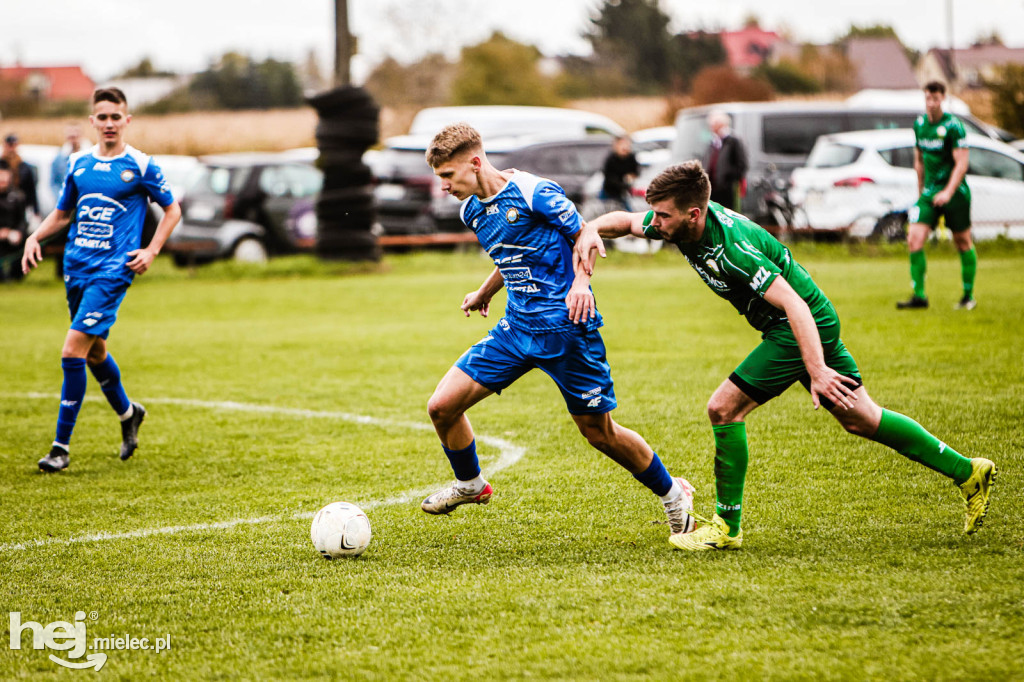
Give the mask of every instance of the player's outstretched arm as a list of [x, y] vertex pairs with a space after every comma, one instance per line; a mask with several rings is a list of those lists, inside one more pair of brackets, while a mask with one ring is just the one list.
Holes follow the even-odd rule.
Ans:
[[54, 209], [42, 222], [35, 232], [26, 238], [23, 257], [21, 262], [23, 273], [26, 274], [42, 260], [41, 241], [65, 228], [71, 221], [72, 212]]
[[593, 267], [598, 254], [603, 258], [607, 256], [603, 242], [603, 238], [616, 238], [632, 234], [636, 236], [644, 236], [642, 224], [644, 213], [629, 213], [622, 211], [616, 211], [601, 216], [585, 223], [577, 237], [573, 253], [573, 262], [574, 270], [581, 270], [588, 275], [593, 275]]
[[140, 275], [145, 273], [161, 250], [169, 236], [180, 220], [181, 214], [180, 206], [176, 200], [164, 209], [164, 215], [157, 227], [153, 237], [150, 242], [145, 248], [133, 250], [126, 255], [133, 257], [126, 265], [134, 272]]
[[815, 410], [820, 406], [820, 397], [825, 397], [835, 405], [848, 409], [852, 409], [857, 398], [855, 392], [857, 381], [840, 374], [825, 364], [820, 338], [815, 321], [805, 301], [799, 296], [782, 276], [777, 276], [765, 292], [764, 297], [766, 301], [785, 312], [801, 352], [802, 358], [811, 380], [810, 391]]
[[496, 267], [476, 291], [471, 292], [466, 295], [460, 307], [466, 317], [470, 317], [472, 311], [479, 310], [482, 317], [487, 317], [489, 312], [489, 304], [494, 295], [504, 286], [504, 280], [499, 268]]

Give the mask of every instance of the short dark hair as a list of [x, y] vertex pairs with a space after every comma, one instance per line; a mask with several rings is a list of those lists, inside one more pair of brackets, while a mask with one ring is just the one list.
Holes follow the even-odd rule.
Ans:
[[924, 87], [924, 91], [931, 93], [938, 93], [944, 95], [946, 94], [946, 88], [945, 84], [940, 81], [934, 80], [927, 83]]
[[699, 161], [692, 160], [666, 168], [650, 182], [646, 192], [646, 201], [651, 205], [669, 198], [673, 199], [678, 209], [685, 210], [692, 206], [704, 209], [710, 197], [711, 189], [709, 177]]
[[114, 87], [96, 89], [93, 94], [92, 101], [93, 105], [103, 101], [108, 101], [117, 104], [123, 104], [127, 105], [127, 100], [125, 94], [121, 89]]

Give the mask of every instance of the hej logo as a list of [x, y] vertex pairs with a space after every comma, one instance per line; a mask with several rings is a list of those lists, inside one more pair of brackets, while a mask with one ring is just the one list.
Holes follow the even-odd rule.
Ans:
[[[86, 632], [86, 612], [76, 611], [74, 622], [57, 621], [44, 626], [38, 622], [22, 620], [20, 612], [9, 612], [10, 649], [21, 650], [24, 631], [32, 631], [32, 648], [37, 650], [48, 649], [67, 652], [68, 661], [53, 654], [48, 655], [50, 660], [62, 666], [75, 669], [93, 668], [98, 672], [107, 661], [107, 654], [102, 650], [154, 650], [158, 653], [170, 649], [170, 635], [159, 637], [151, 644], [149, 638], [131, 637], [127, 635], [94, 638], [90, 647]], [[98, 614], [94, 611], [88, 614], [88, 620], [98, 621]], [[79, 660], [88, 649], [99, 652], [85, 655], [85, 660]]]

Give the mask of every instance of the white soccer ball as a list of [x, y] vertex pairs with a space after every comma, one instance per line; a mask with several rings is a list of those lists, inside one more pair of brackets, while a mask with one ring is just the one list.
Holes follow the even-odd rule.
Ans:
[[310, 533], [312, 542], [317, 551], [326, 559], [358, 556], [366, 550], [372, 538], [370, 523], [365, 513], [355, 505], [347, 502], [333, 502], [317, 512], [313, 519]]

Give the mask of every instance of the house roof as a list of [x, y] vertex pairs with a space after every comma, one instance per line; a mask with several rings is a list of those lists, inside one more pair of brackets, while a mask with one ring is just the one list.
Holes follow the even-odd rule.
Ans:
[[[1000, 45], [982, 45], [952, 50], [952, 56], [958, 68], [981, 69], [993, 65], [998, 65], [1010, 63], [1024, 65], [1024, 48], [1011, 48]], [[947, 78], [951, 78], [950, 59], [950, 49], [934, 48], [928, 52], [938, 62]]]
[[774, 45], [782, 39], [778, 34], [772, 31], [765, 31], [755, 26], [750, 26], [738, 31], [723, 31], [720, 35], [721, 42], [726, 51], [729, 64], [734, 68], [752, 68], [762, 64]]
[[51, 100], [89, 100], [95, 88], [94, 82], [77, 66], [55, 66], [33, 67], [22, 66], [6, 67], [0, 67], [0, 80], [21, 82], [31, 78], [40, 78], [42, 93], [45, 98]]
[[856, 69], [859, 88], [888, 89], [899, 89], [916, 88], [918, 84], [911, 64], [900, 43], [892, 38], [852, 38], [845, 42], [847, 58]]

